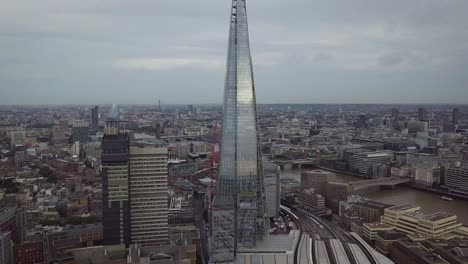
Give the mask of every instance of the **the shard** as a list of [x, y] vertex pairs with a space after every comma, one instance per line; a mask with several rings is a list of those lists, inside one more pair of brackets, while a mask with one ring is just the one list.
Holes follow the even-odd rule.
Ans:
[[266, 205], [257, 120], [255, 90], [249, 40], [246, 6], [246, 0], [233, 0], [230, 22], [230, 27], [226, 77], [225, 82], [220, 163], [217, 187], [213, 206], [212, 221], [211, 255], [212, 261], [217, 263], [234, 261], [238, 250], [244, 248], [252, 248], [267, 235], [268, 225], [266, 209]]

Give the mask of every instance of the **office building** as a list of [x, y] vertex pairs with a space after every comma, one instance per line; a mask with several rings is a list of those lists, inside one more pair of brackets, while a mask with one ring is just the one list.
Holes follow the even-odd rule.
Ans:
[[[238, 250], [244, 248], [253, 248], [267, 236], [268, 224], [264, 181], [260, 149], [253, 73], [249, 42], [246, 4], [246, 0], [233, 0], [230, 19], [230, 25], [229, 42], [223, 111], [222, 134], [219, 173], [212, 217], [212, 233], [211, 256], [213, 262], [224, 262], [233, 261]], [[229, 220], [226, 216], [233, 216]]]
[[301, 173], [301, 188], [306, 189], [308, 189], [313, 188], [315, 193], [323, 195], [325, 195], [326, 191], [326, 185], [329, 180], [333, 179], [336, 175], [335, 173], [327, 171], [321, 170], [303, 170]]
[[9, 232], [10, 237], [14, 243], [21, 243], [24, 239], [25, 235], [24, 216], [23, 210], [15, 207], [2, 207], [0, 210], [0, 232]]
[[389, 164], [392, 159], [393, 153], [389, 152], [363, 152], [359, 153], [356, 153], [349, 158], [350, 162], [349, 163], [351, 172], [362, 174], [374, 178], [385, 177], [389, 175], [390, 171], [390, 164]]
[[12, 242], [10, 232], [0, 232], [0, 263], [4, 264], [8, 264], [13, 262], [12, 255]]
[[391, 252], [393, 243], [402, 239], [406, 238], [406, 235], [400, 232], [390, 231], [383, 231], [377, 233], [375, 239], [375, 247], [377, 251], [383, 254], [388, 256]]
[[361, 236], [362, 236], [364, 240], [373, 245], [375, 241], [378, 233], [383, 232], [392, 231], [396, 228], [393, 228], [395, 227], [388, 224], [379, 222], [374, 222], [376, 223], [365, 223], [362, 225], [361, 232]]
[[263, 158], [263, 165], [265, 185], [266, 200], [268, 217], [278, 217], [280, 209], [280, 191], [281, 187], [280, 182], [280, 168], [275, 164]]
[[304, 210], [316, 211], [320, 211], [325, 209], [325, 197], [321, 195], [316, 193], [311, 189], [302, 190], [300, 191], [296, 194], [297, 200], [298, 203], [300, 207], [306, 209]]
[[424, 108], [420, 107], [419, 109], [418, 107], [418, 120], [420, 121], [424, 121], [424, 122], [428, 121], [429, 117], [429, 114], [426, 108]]
[[440, 183], [440, 167], [435, 167], [419, 166], [414, 168], [414, 182], [419, 185], [423, 186], [430, 187], [435, 183]]
[[25, 131], [13, 131], [15, 132], [11, 132], [11, 144], [12, 146], [21, 145], [25, 145], [26, 143], [26, 135]]
[[96, 106], [91, 109], [91, 130], [94, 131], [98, 131], [99, 129], [99, 108], [100, 107]]
[[77, 122], [73, 124], [72, 131], [73, 140], [76, 142], [77, 141], [83, 144], [88, 142], [90, 141], [89, 128], [89, 124], [86, 122]]
[[382, 223], [394, 227], [395, 230], [406, 234], [415, 234], [432, 239], [449, 238], [453, 237], [456, 230], [462, 226], [461, 223], [457, 222], [457, 216], [449, 213], [441, 212], [426, 215], [420, 212], [420, 207], [415, 205], [405, 204], [386, 208], [384, 215], [382, 218]]
[[452, 114], [452, 123], [455, 125], [457, 125], [461, 118], [461, 113], [459, 109], [460, 108], [454, 108]]
[[146, 246], [153, 246], [157, 245], [168, 244], [168, 209], [167, 180], [168, 176], [167, 163], [167, 157], [168, 153], [167, 148], [164, 143], [158, 140], [151, 141], [140, 141], [132, 142], [130, 148], [129, 175], [130, 173], [130, 197], [131, 243]]
[[409, 135], [410, 134], [415, 134], [418, 132], [427, 132], [429, 127], [429, 123], [425, 121], [411, 120], [407, 122], [407, 127]]
[[68, 127], [68, 123], [64, 122], [61, 121], [59, 125], [54, 125], [52, 129], [52, 140], [53, 144], [57, 145], [60, 144], [66, 144], [68, 141], [68, 137], [66, 136], [66, 132]]
[[446, 167], [445, 170], [445, 184], [444, 182], [445, 187], [449, 188], [452, 193], [454, 193], [464, 195], [468, 195], [468, 170], [467, 168], [459, 167]]
[[417, 241], [409, 239], [403, 239], [394, 242], [391, 248], [391, 259], [397, 264], [405, 264], [409, 263], [422, 264], [444, 264], [448, 263], [453, 264], [463, 264], [468, 263], [467, 251], [468, 245], [468, 241], [464, 239], [460, 240], [452, 240], [448, 241], [442, 240], [431, 240]]
[[15, 245], [14, 245], [13, 249], [14, 263], [16, 264], [39, 263], [43, 263], [44, 259], [44, 245], [43, 241], [29, 241], [31, 242], [26, 242], [21, 244]]
[[101, 144], [102, 152], [101, 156], [102, 170], [102, 196], [103, 206], [102, 210], [103, 214], [103, 237], [105, 245], [110, 245], [123, 244], [128, 246], [130, 242], [130, 216], [129, 193], [129, 136], [120, 132], [118, 119], [108, 119], [106, 126], [106, 133], [103, 138]]
[[391, 205], [386, 204], [377, 202], [375, 201], [367, 200], [369, 201], [365, 201], [354, 204], [357, 210], [357, 215], [362, 222], [366, 223], [370, 223], [380, 221], [381, 216], [385, 215], [384, 214], [384, 210], [389, 207], [391, 207]]
[[392, 108], [392, 115], [391, 117], [393, 122], [397, 122], [399, 119], [399, 109], [395, 108]]

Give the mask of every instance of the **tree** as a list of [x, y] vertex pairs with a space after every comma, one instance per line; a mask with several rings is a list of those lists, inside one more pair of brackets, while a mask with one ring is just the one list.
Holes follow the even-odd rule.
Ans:
[[46, 181], [49, 183], [57, 183], [57, 176], [55, 174], [51, 174], [47, 177]]
[[53, 172], [51, 170], [49, 166], [44, 166], [40, 168], [39, 173], [39, 174], [45, 178], [49, 177]]

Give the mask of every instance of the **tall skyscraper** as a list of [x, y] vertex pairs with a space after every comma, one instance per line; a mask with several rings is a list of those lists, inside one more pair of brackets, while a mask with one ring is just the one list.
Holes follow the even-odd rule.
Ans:
[[106, 126], [106, 132], [101, 143], [102, 153], [101, 157], [102, 167], [103, 222], [103, 239], [105, 245], [109, 245], [124, 244], [128, 246], [130, 243], [130, 217], [129, 194], [129, 136], [120, 132], [119, 126], [120, 120], [117, 118], [108, 118]]
[[258, 241], [263, 240], [267, 234], [268, 226], [265, 191], [258, 130], [254, 81], [250, 50], [246, 6], [246, 0], [233, 0], [230, 21], [229, 43], [225, 84], [223, 114], [223, 125], [220, 156], [220, 166], [216, 193], [213, 206], [212, 223], [211, 257], [214, 262], [228, 262], [234, 260], [238, 249], [255, 247]]
[[100, 107], [96, 106], [91, 109], [91, 130], [93, 131], [97, 131], [99, 128], [99, 108]]
[[146, 246], [150, 246], [168, 244], [168, 208], [167, 181], [168, 175], [167, 164], [168, 150], [164, 143], [158, 140], [151, 141], [137, 141], [131, 143], [130, 152], [130, 193], [131, 243]]

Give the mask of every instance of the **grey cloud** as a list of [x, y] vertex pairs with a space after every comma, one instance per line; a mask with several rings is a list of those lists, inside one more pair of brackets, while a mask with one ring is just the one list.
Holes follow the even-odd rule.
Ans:
[[[227, 44], [230, 1], [164, 1], [144, 0], [126, 1], [104, 0], [43, 0], [39, 1], [17, 0], [0, 0], [0, 104], [22, 103], [152, 103], [157, 98], [172, 103], [220, 103], [222, 99], [224, 72]], [[412, 102], [419, 103], [442, 102], [465, 103], [459, 101], [468, 97], [468, 77], [461, 69], [468, 67], [468, 17], [464, 14], [468, 8], [468, 1], [412, 0], [356, 0], [352, 1], [332, 0], [297, 0], [293, 3], [282, 0], [247, 0], [258, 102], [324, 103], [329, 102]], [[442, 95], [437, 92], [442, 86], [446, 92]]]
[[323, 53], [319, 53], [314, 56], [314, 60], [318, 62], [327, 62], [332, 60], [333, 58], [334, 57], [330, 54]]
[[379, 64], [385, 66], [391, 66], [400, 64], [404, 62], [407, 56], [407, 53], [403, 52], [391, 52], [393, 53], [388, 53], [381, 56], [378, 61], [379, 61]]

